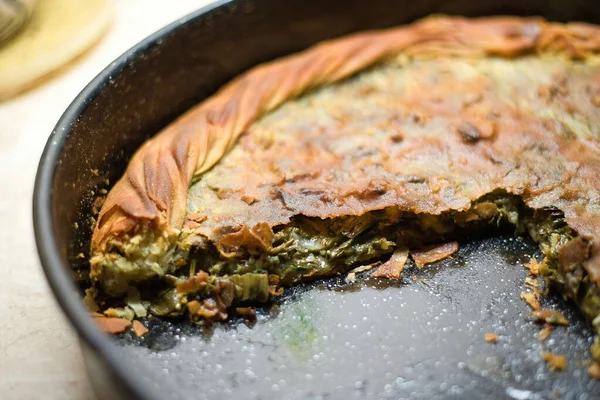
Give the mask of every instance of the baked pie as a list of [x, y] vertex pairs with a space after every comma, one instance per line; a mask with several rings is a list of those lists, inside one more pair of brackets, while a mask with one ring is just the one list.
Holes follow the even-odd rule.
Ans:
[[[190, 110], [143, 145], [133, 157], [123, 177], [112, 187], [100, 211], [92, 240], [91, 276], [97, 288], [96, 295], [120, 298], [140, 297], [154, 315], [188, 315], [197, 320], [223, 320], [236, 307], [241, 314], [250, 312], [246, 306], [268, 301], [285, 287], [298, 282], [344, 273], [380, 262], [374, 275], [397, 279], [410, 256], [419, 265], [456, 252], [456, 239], [506, 226], [537, 241], [545, 257], [538, 270], [564, 296], [574, 301], [600, 334], [600, 27], [581, 23], [557, 24], [538, 18], [494, 17], [473, 19], [437, 16], [397, 28], [361, 33], [319, 44], [307, 50], [251, 69]], [[592, 353], [600, 362], [600, 341], [596, 338]]]

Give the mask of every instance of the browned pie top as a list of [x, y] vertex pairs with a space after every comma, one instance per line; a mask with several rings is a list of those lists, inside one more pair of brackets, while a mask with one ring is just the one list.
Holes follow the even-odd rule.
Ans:
[[[541, 20], [502, 17], [471, 20], [462, 18], [432, 18], [404, 27], [360, 34], [324, 43], [302, 53], [252, 69], [170, 125], [136, 152], [125, 174], [108, 195], [93, 236], [92, 251], [96, 254], [107, 253], [136, 235], [150, 231], [170, 238], [172, 244], [183, 226], [188, 238], [199, 234], [219, 243], [243, 240], [242, 230], [255, 230], [256, 235], [299, 214], [325, 218], [396, 206], [406, 211], [432, 214], [468, 208], [473, 200], [498, 188], [522, 196], [532, 208], [555, 206], [563, 211], [571, 228], [591, 239], [600, 238], [600, 126], [600, 67], [594, 54], [600, 50], [600, 27], [581, 24], [551, 24]], [[600, 284], [600, 239], [595, 241], [592, 255], [585, 266], [591, 277]], [[381, 61], [381, 65], [335, 85], [323, 86], [340, 80]]]

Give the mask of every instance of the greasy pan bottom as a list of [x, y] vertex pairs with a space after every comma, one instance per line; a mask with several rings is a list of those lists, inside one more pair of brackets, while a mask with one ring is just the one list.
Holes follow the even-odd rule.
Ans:
[[[392, 284], [364, 277], [351, 284], [339, 278], [299, 286], [289, 291], [276, 305], [260, 310], [257, 322], [250, 327], [241, 320], [202, 329], [181, 321], [173, 322], [152, 319], [148, 336], [138, 339], [131, 333], [119, 338], [124, 363], [143, 367], [144, 383], [164, 391], [163, 381], [168, 380], [173, 386], [168, 388], [171, 398], [189, 399], [248, 398], [252, 399], [399, 398], [443, 399], [486, 398], [547, 399], [560, 394], [562, 398], [593, 399], [600, 391], [600, 382], [589, 378], [584, 361], [589, 359], [592, 331], [576, 310], [556, 296], [543, 297], [542, 306], [560, 309], [571, 322], [570, 326], [556, 328], [548, 340], [542, 343], [535, 337], [542, 327], [528, 318], [529, 308], [519, 297], [528, 273], [523, 266], [533, 256], [541, 257], [534, 244], [524, 239], [503, 236], [464, 242], [457, 256], [419, 270], [414, 266], [405, 270], [402, 282]], [[567, 355], [570, 366], [563, 372], [551, 372], [541, 358], [544, 351]], [[496, 333], [499, 338], [496, 344], [484, 342], [485, 333]]]
[[[356, 31], [400, 25], [435, 12], [470, 16], [502, 14], [541, 15], [551, 20], [600, 22], [600, 8], [595, 1], [529, 0], [432, 0], [424, 2], [400, 0], [237, 0], [223, 1], [195, 13], [154, 34], [112, 63], [80, 93], [55, 127], [40, 162], [34, 193], [34, 220], [37, 246], [47, 278], [62, 308], [80, 336], [90, 377], [101, 399], [224, 398], [230, 392], [241, 398], [312, 398], [412, 397], [432, 398], [551, 398], [556, 391], [566, 398], [595, 398], [600, 388], [577, 363], [588, 358], [591, 331], [570, 308], [551, 297], [573, 322], [570, 327], [557, 329], [543, 346], [534, 336], [540, 328], [525, 318], [529, 308], [519, 298], [526, 271], [519, 265], [535, 251], [533, 246], [516, 239], [492, 239], [463, 246], [459, 256], [417, 273], [417, 282], [410, 280], [411, 269], [400, 287], [375, 288], [368, 282], [359, 285], [361, 290], [325, 290], [318, 284], [289, 291], [283, 304], [265, 311], [252, 330], [236, 323], [231, 327], [219, 326], [209, 338], [185, 323], [163, 323], [137, 345], [126, 337], [115, 341], [100, 333], [89, 319], [72, 278], [72, 268], [87, 262], [76, 257], [80, 253], [88, 254], [92, 207], [98, 191], [121, 176], [132, 153], [143, 141], [233, 77], [259, 63], [301, 50], [316, 42]], [[570, 356], [568, 371], [550, 374], [540, 358], [543, 349]], [[482, 341], [486, 331], [501, 335], [496, 346]]]

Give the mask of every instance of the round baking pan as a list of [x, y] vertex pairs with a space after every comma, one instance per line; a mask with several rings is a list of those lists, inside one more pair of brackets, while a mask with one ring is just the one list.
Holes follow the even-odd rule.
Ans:
[[[526, 272], [518, 266], [537, 254], [534, 246], [525, 240], [500, 237], [465, 241], [458, 256], [426, 271], [408, 270], [405, 282], [387, 288], [367, 279], [353, 284], [337, 279], [291, 290], [277, 305], [259, 312], [259, 319], [252, 328], [234, 321], [205, 333], [184, 322], [154, 321], [149, 335], [141, 340], [126, 334], [116, 340], [101, 333], [88, 317], [73, 271], [87, 261], [76, 255], [87, 254], [95, 199], [121, 176], [133, 151], [144, 141], [190, 107], [197, 104], [230, 79], [254, 65], [305, 48], [320, 41], [357, 31], [403, 24], [435, 12], [471, 16], [503, 14], [544, 16], [551, 20], [600, 22], [600, 7], [595, 1], [501, 0], [468, 1], [332, 0], [238, 0], [218, 2], [175, 22], [141, 42], [112, 63], [91, 82], [69, 106], [51, 134], [40, 162], [35, 185], [33, 210], [36, 240], [41, 261], [56, 298], [80, 337], [89, 375], [99, 398], [124, 399], [197, 398], [337, 398], [353, 396], [360, 398], [412, 397], [433, 398], [546, 398], [559, 393], [569, 398], [594, 398], [600, 391], [598, 384], [589, 379], [579, 363], [586, 358], [592, 332], [568, 304], [558, 303], [573, 323], [553, 336], [550, 342], [554, 349], [569, 355], [569, 371], [551, 375], [539, 360], [543, 345], [532, 338], [537, 328], [526, 319], [527, 307], [517, 298]], [[489, 330], [503, 334], [497, 346], [475, 341]], [[543, 301], [551, 305], [558, 300], [550, 297]]]

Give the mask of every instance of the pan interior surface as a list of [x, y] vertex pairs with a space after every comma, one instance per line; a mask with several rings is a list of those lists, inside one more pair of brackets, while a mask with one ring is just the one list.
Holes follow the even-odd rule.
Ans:
[[[160, 392], [168, 381], [171, 398], [192, 399], [245, 398], [257, 399], [280, 398], [300, 399], [337, 398], [421, 398], [425, 399], [484, 398], [546, 399], [558, 395], [592, 399], [600, 390], [600, 383], [589, 378], [585, 365], [592, 336], [591, 330], [573, 307], [555, 296], [542, 296], [542, 306], [560, 309], [571, 322], [568, 327], [557, 327], [544, 343], [536, 337], [542, 327], [529, 319], [530, 308], [519, 297], [529, 272], [522, 266], [535, 256], [540, 257], [534, 244], [526, 240], [507, 236], [471, 240], [462, 244], [458, 255], [419, 270], [414, 265], [407, 267], [402, 281], [391, 284], [368, 278], [368, 272], [351, 284], [341, 277], [291, 289], [273, 306], [259, 310], [257, 321], [250, 326], [242, 320], [213, 325], [210, 329], [191, 326], [188, 322], [149, 321], [150, 333], [139, 340], [129, 333], [118, 338], [123, 362], [140, 371], [142, 380]], [[567, 356], [569, 364], [564, 372], [551, 372], [542, 360], [543, 351]], [[486, 333], [499, 335], [495, 345], [483, 340]]]

